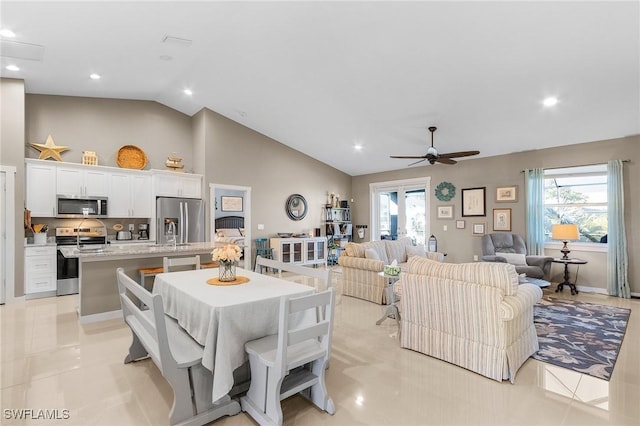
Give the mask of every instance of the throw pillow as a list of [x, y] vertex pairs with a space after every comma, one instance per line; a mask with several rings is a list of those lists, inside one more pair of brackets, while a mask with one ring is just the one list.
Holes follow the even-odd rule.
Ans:
[[371, 248], [369, 248], [365, 250], [365, 258], [368, 259], [381, 260], [380, 257], [375, 249]]
[[412, 246], [406, 247], [407, 258], [408, 257], [417, 256], [421, 257], [425, 257], [426, 255], [426, 250], [424, 246], [420, 245], [416, 246]]
[[495, 254], [506, 259], [508, 263], [519, 266], [526, 265], [526, 258], [524, 254], [514, 253], [505, 253], [499, 252]]
[[353, 243], [347, 243], [346, 246], [345, 251], [347, 256], [353, 257], [364, 258], [365, 256], [365, 248], [361, 245], [363, 244]]

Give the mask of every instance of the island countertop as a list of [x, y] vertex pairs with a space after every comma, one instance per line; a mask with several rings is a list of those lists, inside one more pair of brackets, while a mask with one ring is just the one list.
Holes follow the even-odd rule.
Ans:
[[199, 243], [179, 244], [174, 247], [172, 244], [147, 244], [109, 245], [102, 251], [82, 251], [73, 246], [62, 246], [58, 248], [64, 257], [71, 258], [77, 258], [84, 262], [100, 261], [137, 258], [158, 257], [176, 255], [205, 254], [212, 251], [220, 243], [210, 242], [201, 242]]

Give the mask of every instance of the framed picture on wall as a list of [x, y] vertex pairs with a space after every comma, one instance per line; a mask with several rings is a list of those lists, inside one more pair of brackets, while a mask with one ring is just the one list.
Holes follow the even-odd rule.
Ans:
[[472, 235], [475, 236], [481, 236], [485, 235], [486, 231], [486, 222], [474, 222], [472, 225]]
[[496, 202], [517, 202], [517, 185], [512, 186], [498, 187], [496, 189]]
[[456, 223], [456, 228], [459, 229], [464, 229], [465, 227], [465, 221], [463, 220], [457, 220]]
[[486, 216], [486, 187], [480, 187], [478, 188], [469, 188], [461, 190], [462, 198], [462, 217]]
[[221, 210], [227, 212], [243, 212], [243, 197], [229, 196], [221, 196]]
[[453, 205], [442, 205], [437, 207], [437, 218], [440, 219], [452, 219], [453, 217]]
[[499, 209], [493, 209], [493, 231], [511, 231], [511, 208], [503, 208]]

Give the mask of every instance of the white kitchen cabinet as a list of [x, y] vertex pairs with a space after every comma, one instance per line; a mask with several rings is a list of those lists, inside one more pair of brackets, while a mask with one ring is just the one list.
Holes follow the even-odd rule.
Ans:
[[109, 174], [109, 195], [108, 216], [114, 218], [148, 218], [152, 217], [152, 209], [153, 199], [151, 189], [151, 176], [145, 172], [113, 172]]
[[152, 170], [153, 179], [154, 196], [163, 196], [189, 198], [202, 198], [202, 175], [172, 172], [168, 172], [157, 170]]
[[56, 174], [57, 182], [57, 194], [69, 196], [108, 196], [109, 182], [108, 174], [105, 170], [91, 169], [95, 166], [64, 166], [58, 165]]
[[286, 263], [305, 265], [325, 264], [327, 256], [327, 241], [326, 237], [310, 237], [306, 238], [270, 238], [270, 246], [273, 250], [275, 260]]
[[25, 253], [24, 271], [25, 277], [25, 296], [36, 295], [39, 293], [51, 292], [55, 293], [57, 282], [57, 269], [56, 246], [25, 246]]
[[34, 161], [26, 161], [26, 183], [25, 187], [26, 201], [26, 208], [30, 210], [33, 217], [55, 217], [56, 213], [56, 164], [39, 160]]

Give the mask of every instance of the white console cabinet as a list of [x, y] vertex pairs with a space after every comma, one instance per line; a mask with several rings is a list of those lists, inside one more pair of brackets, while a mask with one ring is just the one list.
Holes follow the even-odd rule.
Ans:
[[25, 246], [25, 253], [24, 271], [25, 275], [25, 296], [28, 298], [38, 297], [40, 295], [46, 296], [55, 295], [57, 284], [57, 269], [56, 246]]
[[273, 250], [274, 255], [274, 259], [286, 263], [305, 265], [325, 264], [327, 257], [327, 241], [326, 237], [309, 237], [305, 238], [270, 238], [270, 246]]

